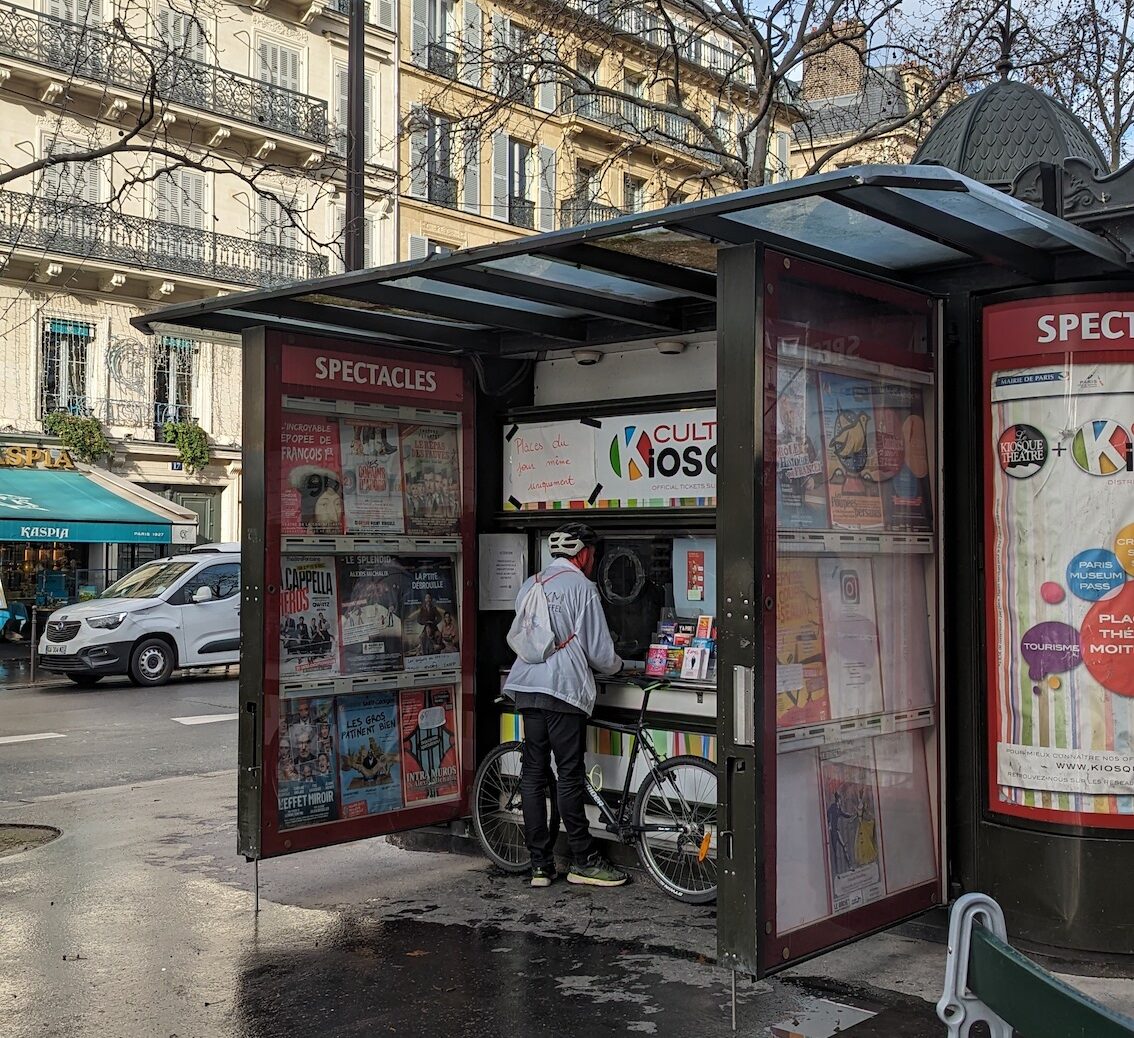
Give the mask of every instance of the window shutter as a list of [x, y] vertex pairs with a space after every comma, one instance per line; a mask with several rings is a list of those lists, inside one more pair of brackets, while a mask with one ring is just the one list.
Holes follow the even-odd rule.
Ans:
[[428, 131], [424, 129], [417, 129], [412, 132], [410, 138], [410, 180], [409, 195], [424, 199], [428, 194]]
[[395, 0], [378, 0], [377, 9], [378, 24], [382, 27], [396, 32], [396, 7]]
[[463, 198], [463, 207], [467, 212], [480, 214], [480, 141], [475, 129], [468, 129], [464, 145]]
[[539, 194], [538, 198], [539, 210], [538, 226], [541, 231], [550, 231], [555, 229], [556, 203], [556, 149], [541, 145], [539, 149]]
[[364, 138], [363, 142], [364, 156], [364, 161], [369, 162], [375, 158], [374, 112], [375, 108], [374, 100], [375, 84], [375, 78], [368, 74], [364, 81]]
[[461, 82], [467, 85], [476, 87], [480, 86], [481, 80], [483, 39], [482, 12], [475, 0], [464, 0], [462, 10], [463, 32], [462, 36], [460, 78]]
[[336, 84], [334, 116], [336, 131], [334, 146], [335, 153], [339, 155], [345, 155], [346, 151], [347, 125], [347, 115], [349, 80], [348, 69], [344, 66], [336, 66]]
[[426, 61], [426, 53], [429, 40], [428, 32], [429, 10], [429, 0], [412, 0], [411, 53], [411, 58], [415, 63], [422, 64]]
[[164, 223], [173, 223], [175, 209], [172, 198], [174, 187], [170, 174], [166, 173], [156, 177], [153, 183], [153, 199], [152, 199], [154, 219]]
[[205, 229], [206, 224], [205, 195], [206, 183], [204, 174], [187, 170], [182, 170], [183, 186], [187, 207], [187, 218], [185, 224], [196, 229]]
[[364, 267], [369, 268], [377, 265], [376, 221], [368, 215], [364, 221]]
[[262, 82], [273, 82], [273, 68], [276, 63], [276, 52], [278, 48], [270, 42], [261, 40], [258, 47], [259, 62], [258, 77]]
[[175, 13], [164, 3], [159, 6], [158, 17], [158, 25], [159, 41], [164, 48], [173, 49], [175, 45]]
[[557, 88], [558, 72], [553, 66], [557, 59], [557, 44], [555, 38], [547, 37], [541, 41], [540, 51], [542, 59], [537, 92], [537, 106], [539, 110], [546, 112], [554, 112], [557, 107]]
[[427, 258], [429, 254], [429, 242], [427, 237], [410, 234], [409, 239], [409, 260], [418, 260]]
[[789, 133], [780, 131], [776, 134], [776, 152], [780, 167], [780, 177], [785, 180], [788, 179], [790, 142]]
[[87, 0], [86, 4], [78, 8], [87, 23], [93, 25], [104, 22], [102, 4], [102, 0]]
[[77, 9], [74, 0], [47, 0], [46, 9], [48, 15], [54, 18], [71, 21], [77, 21]]
[[492, 139], [492, 178], [493, 218], [507, 223], [509, 216], [508, 140], [507, 134], [497, 132]]
[[300, 92], [300, 55], [298, 51], [287, 48], [280, 48], [282, 73], [278, 84], [294, 92]]
[[345, 271], [345, 264], [343, 258], [345, 254], [345, 206], [335, 206], [332, 211], [332, 257], [331, 264], [337, 271]]
[[78, 185], [77, 194], [83, 202], [91, 204], [100, 204], [103, 199], [103, 183], [105, 176], [106, 168], [102, 160], [94, 160], [81, 164], [73, 164], [76, 170]]
[[508, 67], [510, 63], [510, 56], [508, 44], [508, 20], [499, 14], [493, 14], [491, 19], [492, 31], [491, 49], [492, 61], [492, 90], [498, 94], [504, 94], [507, 81]]

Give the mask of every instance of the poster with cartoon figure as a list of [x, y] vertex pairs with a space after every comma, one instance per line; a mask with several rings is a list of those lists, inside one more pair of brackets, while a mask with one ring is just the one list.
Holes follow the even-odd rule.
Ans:
[[853, 743], [820, 750], [820, 767], [832, 914], [839, 914], [881, 899], [885, 892], [880, 850], [881, 838], [878, 815], [872, 740], [860, 740]]
[[776, 448], [777, 470], [777, 526], [782, 529], [821, 529], [830, 527], [826, 486], [827, 471], [816, 373], [806, 368], [780, 364], [777, 371]]
[[878, 465], [877, 434], [874, 400], [877, 384], [871, 380], [826, 372], [819, 375], [822, 422], [825, 444], [826, 482], [832, 528], [858, 531], [883, 529], [885, 525], [883, 504]]
[[405, 510], [406, 532], [412, 535], [451, 535], [459, 532], [462, 493], [458, 447], [458, 429], [449, 426], [403, 425], [401, 429], [402, 450], [405, 484]]
[[326, 822], [336, 819], [336, 765], [334, 699], [328, 698], [307, 698], [283, 702], [279, 728], [278, 783], [278, 800], [279, 822], [281, 829]]
[[895, 532], [930, 532], [933, 528], [933, 507], [930, 477], [930, 464], [923, 408], [923, 386], [915, 384], [886, 380], [876, 386], [873, 408], [877, 457], [877, 477], [881, 486], [886, 529]]
[[1129, 365], [1086, 362], [997, 370], [990, 374], [991, 421], [986, 445], [993, 535], [988, 562], [994, 584], [989, 624], [995, 647], [994, 696], [990, 719], [995, 735], [990, 808], [1049, 821], [1134, 828], [1134, 431], [1134, 372]]
[[404, 532], [401, 456], [399, 448], [398, 427], [395, 422], [383, 422], [355, 419], [343, 419], [340, 424], [340, 435], [345, 521], [345, 529], [348, 534], [400, 534]]
[[348, 818], [385, 813], [404, 807], [401, 780], [400, 734], [396, 691], [364, 695], [340, 697], [338, 703], [338, 732], [340, 763], [341, 817]]
[[339, 456], [339, 429], [337, 421], [319, 416], [284, 412], [281, 425], [281, 459], [280, 470], [281, 534], [286, 536], [336, 535], [343, 533], [342, 475]]

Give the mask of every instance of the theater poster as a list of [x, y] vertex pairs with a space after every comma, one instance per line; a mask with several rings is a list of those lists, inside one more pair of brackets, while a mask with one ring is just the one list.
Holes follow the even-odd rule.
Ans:
[[[1098, 343], [1107, 327], [1104, 307], [1051, 320], [1050, 336], [1057, 344], [1059, 332], [1070, 332], [1069, 347], [1057, 362], [989, 368], [988, 480], [989, 544], [993, 585], [989, 619], [993, 685], [990, 715], [990, 809], [1050, 822], [1134, 828], [1134, 383], [1132, 366], [1087, 356], [1081, 332], [1095, 324]], [[1045, 336], [1044, 315], [1018, 309], [1003, 316], [998, 344], [1003, 350], [1005, 334]]]

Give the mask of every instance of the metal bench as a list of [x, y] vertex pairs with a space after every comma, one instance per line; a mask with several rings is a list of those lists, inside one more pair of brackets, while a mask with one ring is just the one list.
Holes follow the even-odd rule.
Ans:
[[1134, 1020], [1101, 1004], [1050, 974], [1008, 944], [1003, 912], [997, 903], [987, 895], [972, 893], [960, 897], [951, 911], [944, 991], [937, 1005], [937, 1016], [947, 1025], [949, 1038], [968, 1038], [975, 1023], [985, 1022], [991, 1038], [1013, 1038], [1014, 1031], [1027, 1038], [1131, 1038], [1134, 1034]]

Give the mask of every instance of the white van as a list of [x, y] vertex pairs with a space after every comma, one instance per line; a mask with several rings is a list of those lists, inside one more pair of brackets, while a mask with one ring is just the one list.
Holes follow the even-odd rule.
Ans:
[[240, 660], [240, 556], [238, 544], [199, 545], [187, 554], [145, 563], [112, 585], [97, 598], [61, 608], [51, 614], [37, 648], [40, 669], [62, 673], [81, 686], [93, 686], [105, 675], [128, 675], [138, 685], [156, 686], [167, 682], [174, 669], [233, 664]]

